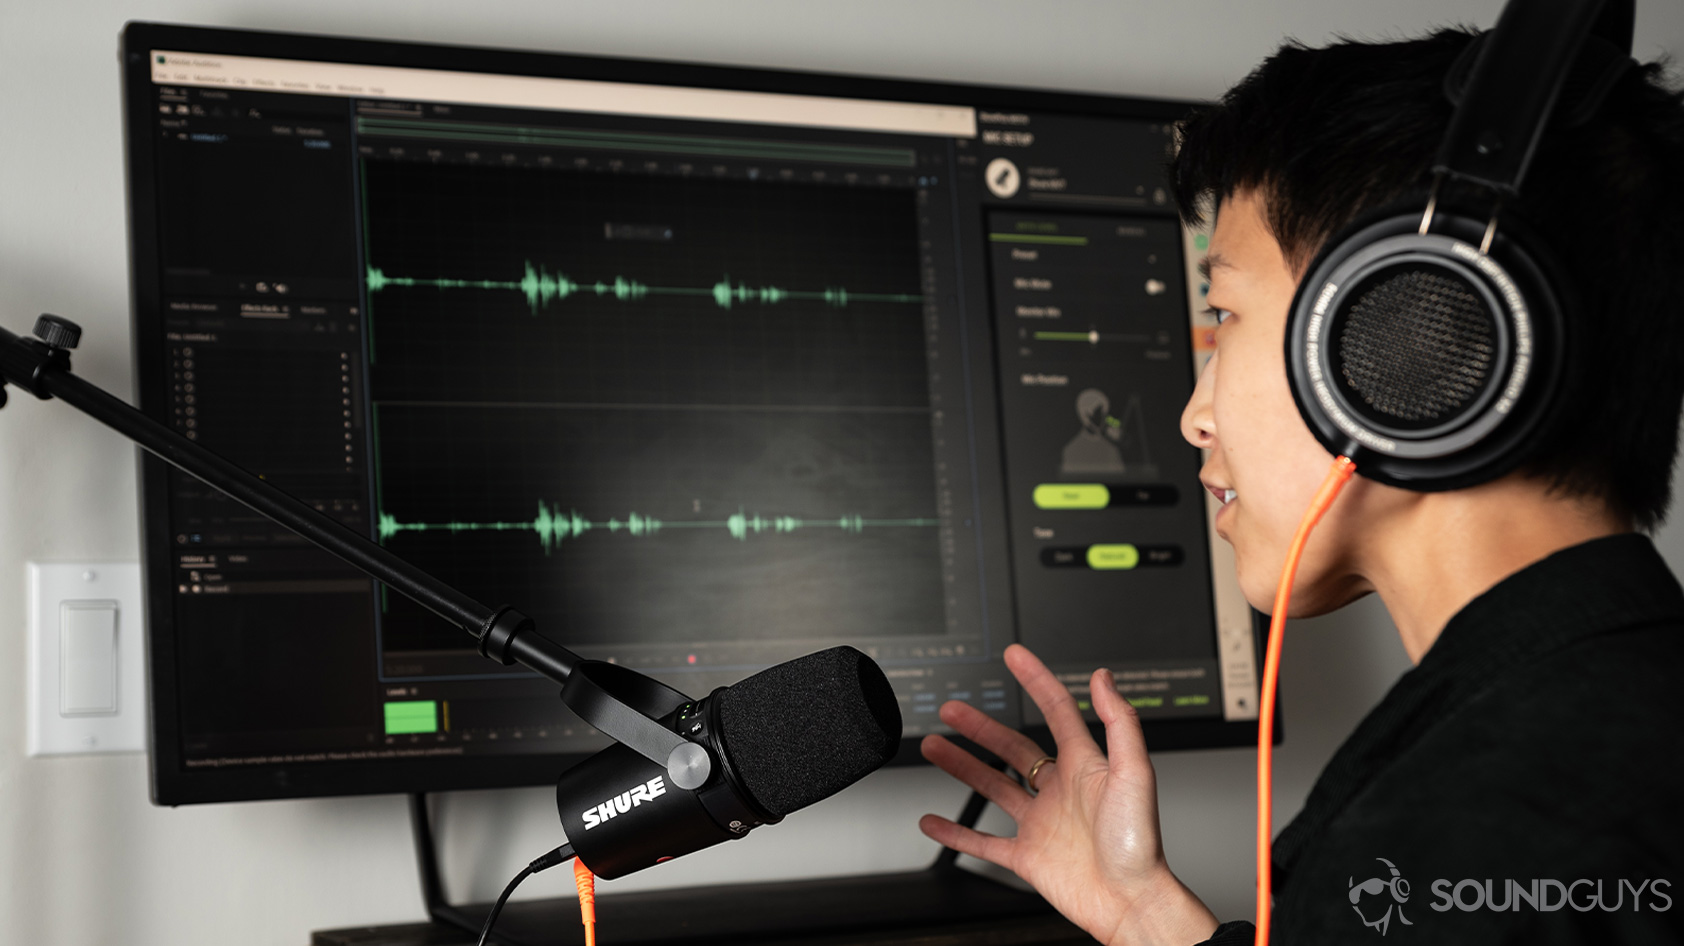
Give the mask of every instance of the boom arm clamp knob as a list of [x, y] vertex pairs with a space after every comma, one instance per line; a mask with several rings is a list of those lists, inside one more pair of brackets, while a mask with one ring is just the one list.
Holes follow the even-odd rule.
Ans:
[[82, 330], [77, 324], [67, 319], [51, 314], [41, 314], [33, 327], [33, 334], [51, 347], [70, 350], [77, 348]]

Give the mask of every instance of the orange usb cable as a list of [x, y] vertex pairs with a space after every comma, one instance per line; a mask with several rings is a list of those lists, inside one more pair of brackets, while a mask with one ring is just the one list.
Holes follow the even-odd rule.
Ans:
[[1355, 471], [1355, 462], [1345, 456], [1339, 456], [1305, 512], [1287, 553], [1272, 611], [1262, 679], [1258, 735], [1256, 867], [1257, 873], [1256, 946], [1268, 946], [1271, 910], [1272, 736], [1281, 647], [1293, 584], [1300, 559], [1310, 534]]
[[581, 918], [585, 934], [585, 946], [595, 946], [595, 929], [596, 919], [595, 910], [594, 877], [591, 871], [582, 860], [574, 859], [574, 873], [580, 906]]

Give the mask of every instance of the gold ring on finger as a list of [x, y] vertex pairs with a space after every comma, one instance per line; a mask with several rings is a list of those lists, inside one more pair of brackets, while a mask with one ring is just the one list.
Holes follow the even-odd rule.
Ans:
[[1055, 763], [1056, 759], [1051, 756], [1043, 756], [1034, 762], [1025, 773], [1025, 782], [1031, 793], [1038, 794], [1038, 789], [1035, 783], [1035, 779], [1045, 765]]

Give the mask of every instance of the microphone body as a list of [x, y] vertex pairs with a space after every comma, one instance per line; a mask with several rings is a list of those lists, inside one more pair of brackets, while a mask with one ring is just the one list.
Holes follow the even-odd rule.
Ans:
[[885, 676], [870, 658], [851, 647], [836, 647], [777, 665], [696, 701], [687, 702], [658, 722], [707, 752], [712, 765], [708, 779], [694, 790], [677, 787], [665, 768], [621, 744], [607, 748], [564, 774], [557, 783], [557, 803], [563, 829], [580, 860], [601, 878], [612, 879], [720, 842], [739, 838], [758, 825], [778, 822], [787, 814], [840, 791], [889, 760], [897, 750], [902, 728], [898, 705]]
[[703, 700], [687, 703], [659, 722], [708, 749], [715, 762], [713, 775], [697, 790], [685, 790], [673, 784], [667, 769], [623, 745], [610, 746], [564, 774], [557, 785], [557, 803], [564, 832], [579, 858], [598, 876], [608, 880], [745, 834], [753, 827], [782, 819], [753, 807], [721, 763], [727, 757], [719, 749], [717, 713], [719, 689]]

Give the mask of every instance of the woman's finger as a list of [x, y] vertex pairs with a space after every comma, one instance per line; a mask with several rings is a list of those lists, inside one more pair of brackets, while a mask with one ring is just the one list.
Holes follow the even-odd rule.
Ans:
[[1090, 689], [1096, 712], [1105, 726], [1109, 763], [1113, 768], [1138, 766], [1147, 756], [1144, 737], [1138, 713], [1116, 690], [1114, 677], [1109, 670], [1102, 669], [1095, 672], [1090, 682]]
[[926, 814], [919, 821], [920, 830], [929, 837], [945, 847], [979, 858], [1009, 869], [1013, 840], [992, 835], [961, 826], [948, 819], [932, 814]]
[[1019, 773], [1024, 772], [1045, 754], [1039, 745], [1022, 733], [1006, 726], [969, 704], [959, 701], [949, 701], [940, 707], [939, 714], [942, 721], [953, 728], [957, 733], [998, 756]]
[[1088, 752], [1097, 753], [1098, 749], [1068, 688], [1056, 678], [1048, 668], [1026, 648], [1019, 644], [1011, 644], [1004, 653], [1006, 665], [1043, 713], [1061, 755]]
[[940, 735], [928, 735], [921, 742], [922, 755], [928, 760], [997, 805], [1009, 816], [1017, 821], [1022, 810], [1030, 802], [1030, 796], [1014, 781]]

